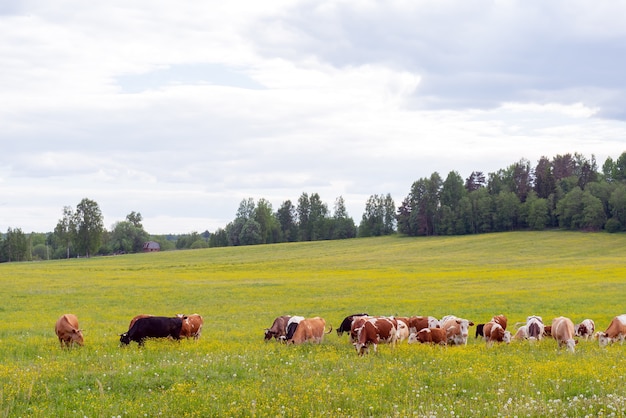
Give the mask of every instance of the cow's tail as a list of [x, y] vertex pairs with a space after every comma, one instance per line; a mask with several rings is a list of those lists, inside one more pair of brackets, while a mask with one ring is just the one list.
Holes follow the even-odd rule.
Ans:
[[331, 325], [329, 331], [324, 334], [330, 334], [332, 331], [333, 329]]
[[514, 326], [514, 329], [517, 330], [522, 326], [526, 324], [526, 322], [516, 322]]

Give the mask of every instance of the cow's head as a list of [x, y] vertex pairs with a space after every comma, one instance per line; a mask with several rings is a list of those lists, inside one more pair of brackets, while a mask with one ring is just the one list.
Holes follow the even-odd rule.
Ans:
[[505, 331], [504, 334], [502, 342], [507, 343], [507, 344], [511, 342], [512, 336], [510, 331]]
[[81, 346], [83, 346], [84, 342], [84, 340], [82, 330], [78, 329], [73, 329], [71, 334], [70, 337], [72, 343], [76, 343]]
[[264, 331], [264, 338], [266, 341], [276, 337], [276, 334], [269, 329], [267, 327]]
[[595, 334], [598, 340], [600, 348], [601, 347], [605, 347], [609, 344], [612, 343], [612, 339], [604, 332], [599, 332]]
[[130, 344], [130, 342], [131, 340], [129, 335], [128, 332], [124, 332], [126, 333], [120, 334], [120, 342], [121, 344], [126, 345]]

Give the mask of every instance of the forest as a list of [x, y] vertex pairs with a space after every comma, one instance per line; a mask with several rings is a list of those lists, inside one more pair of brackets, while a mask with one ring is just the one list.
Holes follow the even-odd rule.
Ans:
[[304, 193], [294, 202], [286, 199], [276, 211], [265, 198], [242, 200], [233, 221], [213, 232], [206, 231], [179, 235], [151, 235], [143, 229], [141, 213], [131, 211], [124, 221], [115, 223], [109, 231], [105, 228], [98, 202], [85, 198], [74, 208], [67, 206], [63, 208], [63, 215], [52, 232], [26, 234], [19, 228], [9, 228], [0, 238], [0, 262], [41, 260], [100, 255], [111, 255], [141, 252], [146, 241], [157, 241], [163, 250], [266, 244], [284, 242], [329, 240], [388, 235], [397, 233], [409, 236], [460, 235], [519, 230], [565, 229], [569, 230], [619, 232], [626, 231], [626, 151], [614, 160], [609, 156], [599, 168], [594, 156], [589, 158], [577, 153], [540, 158], [534, 167], [526, 158], [493, 173], [474, 171], [465, 179], [456, 171], [449, 172], [445, 179], [437, 172], [413, 182], [407, 195], [398, 207], [390, 195], [371, 195], [365, 203], [364, 211], [358, 224], [348, 215], [342, 196], [337, 197], [331, 210], [317, 193]]

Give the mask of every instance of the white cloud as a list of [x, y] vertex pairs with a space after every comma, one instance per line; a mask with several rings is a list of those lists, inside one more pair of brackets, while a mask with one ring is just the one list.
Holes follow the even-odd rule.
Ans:
[[474, 170], [491, 172], [526, 157], [534, 163], [540, 156], [579, 152], [599, 159], [619, 157], [625, 146], [623, 61], [626, 30], [619, 19], [619, 5], [608, 7], [586, 2], [513, 2], [395, 1], [383, 4], [370, 1], [173, 2], [117, 1], [96, 4], [57, 0], [23, 2], [15, 9], [0, 9], [0, 187], [0, 230], [12, 227], [41, 231], [52, 230], [65, 205], [74, 206], [85, 196], [100, 203], [108, 227], [132, 211], [143, 213], [147, 230], [157, 233], [215, 230], [234, 218], [240, 200], [267, 198], [276, 208], [287, 198], [295, 202], [302, 193], [319, 193], [330, 209], [339, 194], [346, 199], [348, 211], [358, 224], [368, 195], [391, 193], [398, 205], [414, 181], [437, 170], [444, 178], [451, 169], [466, 177]]

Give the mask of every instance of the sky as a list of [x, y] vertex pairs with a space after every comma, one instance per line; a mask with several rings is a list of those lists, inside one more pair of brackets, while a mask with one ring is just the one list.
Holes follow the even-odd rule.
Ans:
[[142, 214], [144, 229], [151, 234], [213, 232], [233, 221], [242, 199], [269, 200], [275, 212], [286, 199], [296, 204], [300, 195], [318, 193], [331, 212], [339, 195], [358, 226], [369, 196], [390, 194], [398, 207], [415, 181], [437, 172], [444, 178], [453, 170], [466, 179], [474, 171], [495, 172], [526, 158], [534, 167], [539, 158], [578, 153], [601, 164], [609, 157], [617, 159], [626, 149], [626, 2], [516, 0], [367, 0], [161, 1], [5, 0], [0, 3], [0, 231], [19, 228], [24, 232], [52, 232], [67, 206], [75, 208], [84, 197], [99, 203], [107, 230], [134, 211]]

